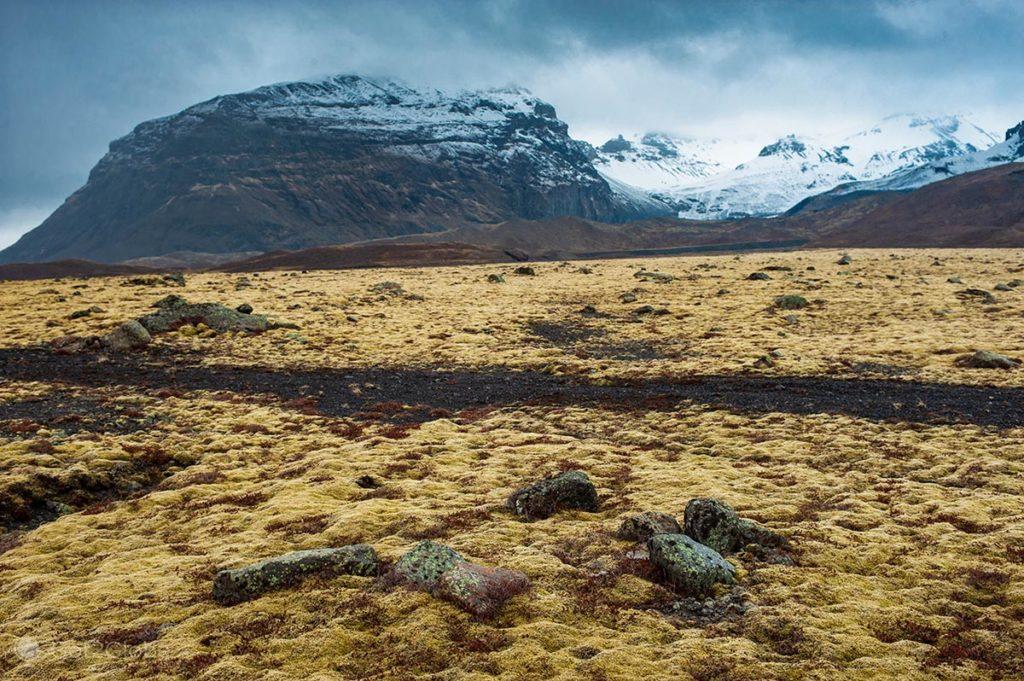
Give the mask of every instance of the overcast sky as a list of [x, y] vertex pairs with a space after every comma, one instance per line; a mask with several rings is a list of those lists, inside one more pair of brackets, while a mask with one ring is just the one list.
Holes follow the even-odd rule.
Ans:
[[766, 140], [791, 132], [816, 134], [868, 124], [887, 114], [906, 111], [971, 112], [978, 123], [999, 132], [1024, 118], [1024, 0], [820, 0], [651, 2], [491, 0], [469, 1], [183, 0], [0, 0], [0, 248], [40, 222], [83, 182], [110, 142], [143, 120], [172, 113], [210, 97], [270, 83], [336, 73], [396, 76], [412, 83], [451, 88], [520, 84], [554, 104], [574, 136], [598, 142], [618, 132], [655, 130], [694, 135], [744, 135]]

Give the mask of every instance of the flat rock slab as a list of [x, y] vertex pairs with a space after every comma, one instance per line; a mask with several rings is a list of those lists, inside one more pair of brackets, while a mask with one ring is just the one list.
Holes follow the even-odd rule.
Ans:
[[548, 518], [559, 510], [573, 509], [596, 512], [599, 505], [596, 489], [585, 472], [576, 470], [548, 477], [513, 493], [509, 499], [508, 506], [517, 514], [531, 520]]
[[330, 576], [345, 575], [375, 576], [379, 570], [379, 560], [373, 548], [367, 545], [360, 544], [336, 548], [326, 548], [298, 551], [262, 561], [242, 568], [219, 571], [214, 580], [213, 591], [214, 600], [225, 605], [232, 605], [253, 599], [264, 593], [293, 586], [311, 576]]
[[648, 543], [651, 562], [660, 573], [668, 584], [690, 596], [700, 596], [710, 593], [717, 583], [731, 584], [735, 582], [736, 569], [716, 551], [683, 534], [659, 534], [652, 537]]

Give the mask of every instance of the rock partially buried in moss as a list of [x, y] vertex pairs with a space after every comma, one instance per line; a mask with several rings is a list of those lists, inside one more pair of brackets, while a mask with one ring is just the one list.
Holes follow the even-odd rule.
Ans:
[[423, 540], [400, 558], [394, 567], [394, 574], [405, 582], [417, 587], [430, 591], [435, 589], [441, 576], [457, 564], [466, 562], [459, 553], [447, 546], [428, 540]]
[[648, 511], [628, 516], [621, 524], [616, 534], [618, 538], [629, 541], [644, 542], [657, 534], [681, 534], [683, 531], [676, 519], [668, 514], [656, 511]]
[[513, 493], [509, 499], [508, 506], [517, 514], [531, 520], [548, 518], [559, 510], [572, 509], [596, 512], [599, 504], [596, 489], [585, 472], [574, 470], [546, 478]]
[[790, 562], [784, 552], [789, 543], [784, 537], [749, 520], [740, 518], [732, 508], [719, 500], [707, 498], [696, 498], [689, 501], [684, 514], [684, 531], [686, 535], [726, 556], [750, 546], [761, 557], [772, 562]]
[[979, 350], [972, 354], [962, 357], [957, 360], [957, 365], [968, 368], [1003, 369], [1012, 369], [1021, 365], [1021, 361], [1013, 358], [990, 351]]
[[634, 277], [643, 281], [651, 281], [657, 283], [668, 283], [672, 282], [677, 278], [674, 276], [666, 273], [655, 271], [641, 270], [633, 274]]
[[137, 320], [151, 335], [177, 330], [183, 327], [204, 324], [217, 333], [229, 331], [241, 331], [260, 333], [277, 326], [268, 320], [267, 316], [243, 313], [216, 303], [188, 303], [182, 296], [170, 295], [157, 302], [154, 306], [158, 308], [157, 312], [141, 317]]
[[852, 257], [848, 254], [844, 254], [837, 260], [836, 264], [842, 266], [850, 265], [852, 262]]
[[656, 534], [648, 542], [651, 564], [658, 570], [666, 583], [691, 596], [698, 596], [710, 593], [717, 583], [730, 584], [735, 583], [735, 568], [716, 551], [683, 534]]
[[486, 280], [490, 283], [503, 283], [506, 281], [502, 275], [492, 273], [487, 276]]
[[788, 310], [796, 310], [805, 308], [808, 304], [807, 300], [801, 296], [793, 294], [776, 297], [774, 300], [774, 306], [779, 309]]
[[150, 344], [152, 339], [148, 331], [135, 319], [122, 324], [115, 330], [101, 337], [100, 342], [105, 348], [117, 352], [123, 352], [144, 347]]
[[754, 272], [746, 277], [747, 280], [756, 281], [764, 281], [772, 279], [767, 273], [761, 272]]
[[437, 584], [436, 595], [454, 603], [463, 609], [478, 616], [487, 617], [493, 616], [505, 601], [526, 591], [529, 587], [529, 579], [521, 572], [500, 568], [494, 568], [463, 562], [455, 565], [440, 577]]
[[513, 272], [515, 275], [524, 276], [535, 276], [536, 274], [535, 270], [531, 267], [527, 266], [519, 266], [514, 269]]
[[379, 572], [379, 560], [373, 548], [367, 545], [360, 544], [336, 548], [327, 548], [298, 551], [262, 561], [239, 569], [223, 570], [216, 575], [213, 586], [213, 597], [216, 602], [226, 605], [232, 605], [253, 599], [264, 593], [293, 586], [312, 575], [331, 576], [343, 575], [374, 576]]

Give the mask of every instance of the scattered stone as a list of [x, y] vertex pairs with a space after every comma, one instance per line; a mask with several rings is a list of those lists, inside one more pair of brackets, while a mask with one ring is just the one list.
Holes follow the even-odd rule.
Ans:
[[242, 303], [234, 309], [241, 314], [251, 314], [253, 311], [253, 307], [247, 303]]
[[848, 254], [844, 254], [837, 260], [836, 264], [842, 266], [850, 265], [852, 262], [852, 257]]
[[963, 283], [960, 277], [952, 276], [947, 279], [947, 283], [956, 284], [961, 284]]
[[593, 269], [587, 266], [582, 266], [577, 269], [577, 273], [584, 274], [591, 274], [593, 273]]
[[656, 534], [647, 541], [651, 564], [658, 570], [665, 581], [672, 586], [691, 596], [702, 596], [710, 593], [716, 584], [734, 584], [736, 574], [735, 568], [717, 552], [686, 535], [678, 534]]
[[669, 314], [668, 308], [656, 308], [650, 305], [642, 305], [634, 310], [633, 314], [637, 316], [651, 315], [654, 316], [663, 316]]
[[622, 303], [632, 303], [637, 301], [637, 297], [634, 293], [630, 292], [622, 293], [619, 298]]
[[465, 610], [479, 616], [490, 617], [508, 599], [529, 589], [529, 581], [525, 575], [517, 571], [476, 565], [465, 560], [459, 553], [448, 547], [426, 539], [419, 543], [399, 559], [394, 568], [394, 575], [404, 583], [426, 591], [437, 597], [449, 600]]
[[997, 302], [995, 297], [990, 292], [980, 289], [966, 289], [956, 293], [956, 296], [962, 300], [969, 300], [973, 298], [979, 299], [982, 303], [991, 304]]
[[756, 281], [762, 281], [771, 280], [771, 277], [767, 273], [763, 272], [754, 272], [746, 277], [747, 280]]
[[657, 283], [668, 283], [673, 281], [677, 278], [672, 275], [666, 273], [655, 271], [641, 270], [632, 275], [636, 278], [645, 281], [651, 281]]
[[774, 367], [775, 363], [772, 357], [768, 355], [761, 355], [752, 365], [757, 368], [769, 368]]
[[505, 279], [502, 275], [493, 273], [488, 275], [486, 280], [490, 283], [505, 283]]
[[970, 368], [999, 369], [1012, 369], [1021, 365], [1021, 361], [1013, 358], [990, 351], [979, 350], [972, 354], [964, 356], [958, 359], [956, 363], [961, 367]]
[[655, 511], [646, 511], [626, 517], [617, 530], [616, 536], [620, 539], [639, 542], [645, 542], [657, 534], [682, 534], [682, 529], [674, 517], [666, 513]]
[[788, 266], [780, 265], [769, 265], [760, 269], [767, 271], [781, 271], [788, 272], [792, 271], [792, 267]]
[[313, 575], [334, 576], [343, 574], [365, 576], [375, 576], [379, 570], [379, 560], [373, 548], [367, 545], [360, 544], [336, 548], [327, 548], [297, 551], [237, 569], [220, 571], [216, 575], [213, 586], [213, 597], [216, 602], [225, 605], [232, 605], [253, 599], [264, 593], [296, 585], [306, 578]]
[[790, 325], [795, 325], [799, 324], [800, 320], [799, 316], [790, 314], [791, 315], [787, 315], [783, 318], [786, 323]]
[[721, 622], [736, 621], [749, 611], [755, 607], [749, 600], [746, 592], [742, 587], [734, 586], [729, 592], [718, 597], [701, 598], [688, 596], [672, 603], [660, 611], [667, 616], [681, 618], [691, 625], [702, 627]]
[[507, 569], [482, 566], [466, 562], [461, 562], [456, 564], [439, 578], [436, 590], [436, 595], [452, 602], [466, 611], [481, 617], [493, 616], [505, 601], [528, 590], [530, 581], [523, 573]]
[[1024, 280], [1020, 279], [1014, 279], [1008, 282], [1007, 281], [1007, 286], [1013, 289], [1019, 288], [1024, 284]]
[[528, 266], [519, 266], [514, 269], [513, 272], [515, 275], [524, 276], [536, 276], [536, 272], [532, 267]]
[[372, 475], [363, 475], [355, 480], [355, 484], [362, 489], [376, 489], [381, 487], [382, 483]]
[[87, 317], [95, 314], [104, 312], [103, 308], [97, 306], [93, 306], [89, 308], [76, 311], [71, 313], [68, 318], [71, 320]]
[[789, 295], [778, 296], [774, 300], [774, 304], [776, 308], [786, 310], [798, 310], [807, 307], [808, 301], [803, 297], [799, 295], [794, 295]]
[[1000, 283], [994, 286], [994, 290], [1004, 292], [1008, 292], [1014, 289], [1007, 284]]
[[136, 320], [131, 320], [122, 324], [115, 330], [101, 337], [100, 342], [107, 349], [117, 352], [124, 352], [141, 348], [150, 344], [152, 340], [150, 333]]
[[183, 273], [178, 272], [157, 276], [141, 276], [129, 278], [122, 282], [121, 286], [176, 286], [185, 287], [185, 279]]
[[433, 591], [437, 586], [442, 575], [456, 565], [465, 561], [459, 553], [447, 546], [429, 540], [425, 540], [420, 542], [400, 558], [394, 567], [394, 574], [405, 582], [428, 591]]
[[771, 562], [790, 562], [784, 551], [788, 548], [788, 542], [784, 537], [749, 520], [739, 518], [735, 511], [725, 503], [712, 498], [695, 498], [688, 503], [684, 515], [684, 530], [686, 535], [724, 555], [728, 555], [750, 547], [755, 555]]
[[513, 493], [508, 500], [508, 506], [517, 514], [530, 520], [545, 519], [562, 509], [576, 509], [596, 513], [599, 504], [595, 487], [585, 472], [578, 470], [574, 470], [546, 478]]

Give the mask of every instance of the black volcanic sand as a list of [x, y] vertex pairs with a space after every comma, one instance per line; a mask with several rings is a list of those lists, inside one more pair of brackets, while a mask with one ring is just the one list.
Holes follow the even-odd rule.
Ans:
[[[367, 413], [380, 413], [382, 404], [400, 403], [420, 408], [398, 412], [398, 420], [424, 421], [436, 417], [437, 409], [455, 412], [471, 408], [522, 405], [589, 405], [613, 409], [673, 410], [686, 401], [746, 413], [840, 414], [860, 418], [920, 423], [961, 423], [1008, 428], [1024, 426], [1024, 389], [877, 379], [863, 380], [816, 377], [719, 376], [715, 375], [623, 382], [607, 387], [574, 378], [552, 376], [532, 371], [491, 370], [478, 372], [430, 368], [268, 369], [256, 367], [200, 366], [197, 356], [156, 349], [138, 355], [107, 358], [105, 362], [90, 354], [59, 355], [40, 348], [0, 348], [0, 378], [92, 387], [129, 386], [144, 390], [223, 390], [242, 394], [278, 397], [327, 416], [357, 416]], [[20, 418], [25, 414], [25, 403], [0, 404], [0, 420]]]
[[58, 390], [45, 395], [0, 403], [0, 436], [12, 436], [31, 435], [40, 427], [61, 430], [69, 434], [84, 432], [128, 433], [138, 431], [151, 425], [151, 421], [143, 418], [137, 409], [116, 404], [110, 401], [89, 396], [76, 395], [70, 392]]

